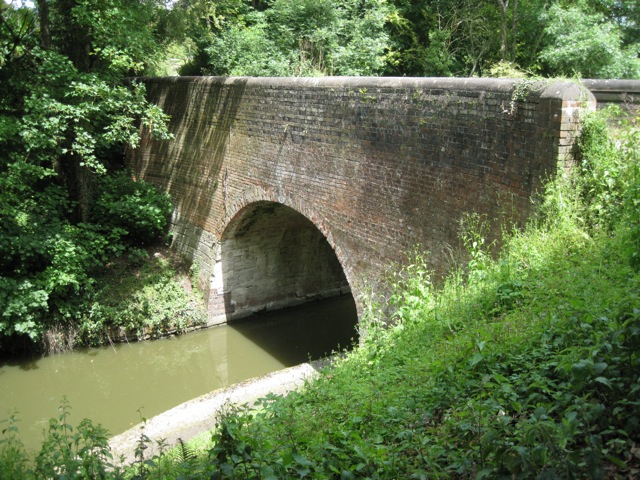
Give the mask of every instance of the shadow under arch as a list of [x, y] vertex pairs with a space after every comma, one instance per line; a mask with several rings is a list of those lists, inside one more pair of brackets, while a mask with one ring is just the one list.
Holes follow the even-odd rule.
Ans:
[[[216, 265], [210, 297], [209, 309], [217, 311], [230, 326], [288, 366], [324, 356], [337, 348], [350, 348], [357, 337], [358, 313], [347, 278], [333, 248], [323, 234], [310, 219], [295, 209], [275, 201], [257, 200], [243, 203], [229, 221], [220, 239], [219, 260]], [[286, 316], [299, 315], [304, 317], [304, 322], [285, 321], [291, 331], [284, 332], [278, 325], [283, 321], [277, 311], [287, 309]], [[270, 325], [281, 334], [274, 335], [265, 334], [264, 327]], [[303, 307], [322, 300], [311, 308]], [[313, 351], [308, 348], [322, 348], [324, 351]]]
[[210, 308], [225, 316], [226, 321], [233, 321], [262, 312], [291, 307], [322, 299], [351, 294], [349, 283], [334, 250], [326, 238], [313, 222], [296, 210], [281, 203], [267, 200], [252, 201], [238, 209], [227, 225], [220, 239], [219, 259], [214, 274], [214, 283], [210, 299]]

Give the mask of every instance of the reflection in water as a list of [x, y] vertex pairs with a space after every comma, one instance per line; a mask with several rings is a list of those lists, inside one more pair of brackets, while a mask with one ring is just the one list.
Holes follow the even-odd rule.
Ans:
[[221, 387], [320, 357], [339, 347], [348, 347], [355, 336], [356, 312], [352, 296], [346, 296], [289, 310], [268, 313], [227, 326], [216, 327], [182, 336], [147, 342], [120, 344], [110, 347], [87, 349], [71, 353], [0, 365], [0, 418], [7, 418], [13, 409], [17, 410], [22, 441], [30, 448], [37, 448], [50, 418], [58, 416], [58, 408], [64, 396], [69, 400], [72, 410], [71, 424], [75, 426], [84, 417], [104, 425], [114, 436], [139, 422], [142, 417], [149, 418], [183, 402]]

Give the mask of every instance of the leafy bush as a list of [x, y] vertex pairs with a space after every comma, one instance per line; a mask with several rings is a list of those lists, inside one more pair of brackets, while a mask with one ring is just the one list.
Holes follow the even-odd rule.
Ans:
[[132, 243], [140, 245], [150, 244], [165, 235], [168, 225], [169, 217], [173, 209], [169, 195], [159, 191], [151, 184], [134, 178], [130, 172], [122, 171], [110, 176], [101, 177], [98, 182], [99, 194], [92, 208], [92, 220], [104, 230], [120, 230], [124, 232], [124, 237]]
[[41, 448], [34, 459], [30, 458], [19, 439], [15, 414], [9, 420], [1, 422], [8, 426], [2, 430], [0, 438], [0, 477], [4, 480], [31, 480], [56, 478], [63, 479], [90, 479], [121, 478], [120, 473], [111, 463], [111, 457], [107, 431], [99, 425], [94, 425], [89, 419], [83, 419], [75, 429], [69, 423], [70, 407], [66, 399], [61, 404], [59, 417], [51, 419]]
[[21, 162], [16, 162], [9, 165], [4, 175], [0, 175], [0, 211], [4, 220], [0, 225], [0, 266], [4, 274], [0, 278], [0, 344], [9, 349], [14, 337], [24, 336], [35, 342], [40, 341], [47, 330], [55, 325], [77, 326], [83, 302], [92, 295], [95, 275], [112, 257], [119, 257], [127, 250], [130, 261], [138, 251], [126, 244], [149, 244], [162, 237], [166, 230], [171, 204], [168, 195], [159, 192], [150, 184], [140, 181], [133, 181], [125, 172], [101, 178], [98, 183], [102, 188], [94, 212], [94, 223], [73, 223], [68, 219], [73, 216], [74, 202], [70, 201], [66, 190], [55, 182], [55, 176], [51, 170]]
[[25, 472], [29, 463], [29, 458], [19, 437], [17, 425], [16, 414], [11, 414], [8, 419], [0, 421], [2, 427], [0, 441], [0, 477], [4, 480], [23, 480]]
[[386, 60], [385, 55], [390, 45], [389, 34], [383, 29], [391, 7], [381, 0], [366, 0], [359, 3], [330, 0], [275, 0], [265, 9], [255, 10], [246, 6], [236, 8], [242, 12], [223, 11], [225, 7], [221, 5], [220, 21], [210, 22], [197, 31], [197, 40], [199, 51], [191, 65], [184, 66], [181, 73], [195, 73], [219, 75], [250, 76], [313, 76], [329, 74], [336, 75], [376, 75], [383, 71]]
[[[628, 238], [627, 254], [634, 265], [640, 265], [640, 150], [638, 146], [640, 139], [640, 132], [634, 121], [630, 121], [618, 111], [614, 110], [588, 117], [585, 122], [580, 144], [582, 153], [581, 174], [577, 180], [577, 189], [582, 196], [584, 209], [581, 213], [591, 227], [600, 227], [609, 232], [622, 229]], [[612, 131], [608, 128], [607, 120], [612, 123], [617, 116], [619, 127]]]
[[[88, 222], [91, 196], [91, 180], [93, 173], [106, 174], [109, 152], [119, 149], [125, 144], [135, 146], [139, 140], [140, 125], [165, 139], [171, 138], [166, 127], [168, 118], [157, 106], [146, 102], [144, 85], [123, 82], [124, 77], [141, 68], [145, 55], [151, 55], [153, 37], [149, 28], [149, 9], [140, 3], [127, 7], [127, 2], [84, 0], [80, 2], [45, 2], [48, 8], [35, 9], [11, 3], [3, 4], [0, 55], [2, 74], [0, 105], [0, 270], [0, 354], [19, 343], [17, 339], [38, 342], [49, 328], [72, 324], [78, 300], [91, 289], [93, 272], [110, 256], [120, 254], [127, 246], [122, 242], [124, 234], [130, 242], [136, 239], [136, 222], [140, 222], [140, 242], [147, 242], [164, 229], [168, 201], [142, 187], [128, 189], [120, 207], [127, 216], [123, 228], [115, 221], [106, 228]], [[130, 35], [140, 41], [128, 44], [120, 42], [122, 35], [112, 35], [125, 24], [131, 27]], [[150, 205], [131, 205], [146, 200], [156, 201]], [[51, 27], [40, 32], [39, 25]]]
[[549, 8], [545, 32], [548, 44], [540, 53], [540, 59], [547, 64], [555, 75], [580, 76], [587, 78], [640, 78], [640, 65], [637, 58], [639, 46], [635, 44], [623, 48], [623, 33], [620, 25], [616, 24], [599, 13], [589, 13], [581, 6], [572, 6], [565, 8], [555, 3]]
[[106, 478], [111, 459], [110, 448], [108, 444], [108, 432], [99, 425], [94, 425], [89, 419], [83, 419], [75, 430], [68, 422], [71, 408], [65, 399], [60, 408], [60, 414], [58, 418], [52, 418], [49, 422], [49, 427], [40, 451], [36, 457], [34, 478], [66, 478], [73, 479]]
[[74, 205], [69, 199], [66, 190], [52, 181], [54, 177], [52, 170], [16, 161], [0, 177], [0, 210], [3, 220], [0, 225], [0, 266], [4, 274], [0, 279], [0, 339], [16, 334], [27, 336], [33, 340], [37, 340], [47, 327], [46, 319], [56, 315], [67, 317], [73, 310], [67, 302], [91, 284], [89, 272], [101, 264], [119, 241], [118, 234], [106, 236], [91, 225], [83, 224], [72, 225], [68, 220]]
[[205, 47], [208, 65], [203, 67], [204, 73], [211, 75], [251, 76], [281, 76], [291, 74], [290, 59], [282, 52], [278, 50], [275, 44], [267, 35], [267, 27], [263, 22], [263, 16], [258, 13], [253, 17], [257, 22], [249, 27], [232, 26], [226, 29], [214, 38], [209, 46]]

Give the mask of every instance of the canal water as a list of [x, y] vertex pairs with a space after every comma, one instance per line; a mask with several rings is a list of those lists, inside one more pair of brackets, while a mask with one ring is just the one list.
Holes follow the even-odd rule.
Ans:
[[71, 407], [70, 423], [75, 427], [83, 417], [103, 425], [111, 435], [119, 434], [136, 424], [186, 401], [219, 388], [313, 359], [320, 358], [333, 351], [350, 347], [356, 336], [357, 313], [353, 299], [350, 295], [281, 311], [267, 313], [227, 326], [221, 326], [155, 341], [118, 344], [112, 347], [85, 349], [66, 354], [28, 359], [0, 364], [0, 418], [8, 418], [11, 412], [17, 412], [19, 433], [23, 443], [30, 449], [38, 449], [50, 418], [58, 417], [61, 401], [66, 397]]

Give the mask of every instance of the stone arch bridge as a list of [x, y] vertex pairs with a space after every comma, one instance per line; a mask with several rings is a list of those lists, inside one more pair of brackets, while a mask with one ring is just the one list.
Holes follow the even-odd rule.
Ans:
[[128, 163], [138, 175], [172, 194], [174, 201], [172, 248], [198, 267], [198, 283], [206, 297], [211, 325], [259, 312], [352, 292], [361, 312], [359, 293], [389, 265], [403, 261], [416, 244], [429, 251], [435, 271], [447, 269], [447, 250], [458, 243], [458, 223], [464, 212], [477, 212], [491, 218], [523, 224], [532, 209], [532, 201], [546, 177], [571, 164], [582, 112], [596, 107], [591, 91], [575, 83], [529, 83], [517, 80], [420, 78], [262, 78], [178, 77], [144, 79], [150, 99], [170, 114], [174, 141], [157, 141], [145, 130], [140, 147], [127, 152]]

